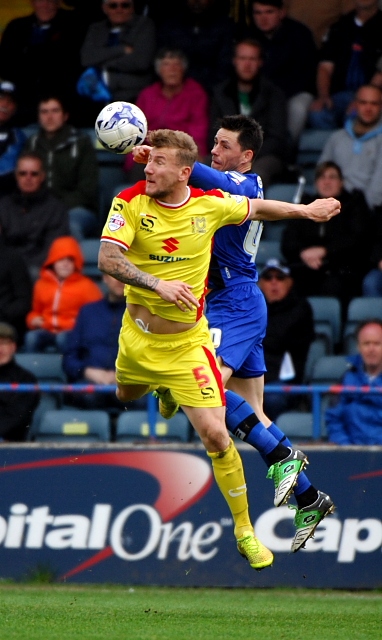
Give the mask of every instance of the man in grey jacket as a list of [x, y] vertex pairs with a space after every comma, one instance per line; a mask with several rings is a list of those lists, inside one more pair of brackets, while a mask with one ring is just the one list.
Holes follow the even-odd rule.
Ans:
[[372, 85], [364, 85], [357, 90], [355, 105], [355, 116], [347, 120], [345, 127], [333, 133], [326, 142], [318, 163], [330, 160], [340, 166], [344, 177], [344, 185], [347, 191], [359, 190], [363, 192], [369, 207], [373, 209], [382, 205], [382, 90]]

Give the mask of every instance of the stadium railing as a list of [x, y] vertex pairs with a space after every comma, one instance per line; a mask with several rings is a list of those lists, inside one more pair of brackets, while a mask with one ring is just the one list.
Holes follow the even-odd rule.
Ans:
[[[317, 384], [313, 385], [275, 385], [269, 386], [265, 385], [264, 392], [279, 393], [310, 396], [311, 402], [313, 420], [312, 427], [312, 440], [320, 440], [323, 438], [322, 427], [322, 398], [326, 393], [337, 395], [343, 393], [377, 394], [382, 392], [382, 387], [372, 387], [364, 386], [360, 387], [348, 386], [337, 384]], [[116, 391], [114, 385], [59, 384], [50, 384], [46, 383], [34, 384], [10, 383], [0, 383], [0, 392], [12, 392], [16, 393], [27, 392], [57, 393], [61, 392], [82, 393], [108, 393]], [[150, 437], [155, 437], [155, 428], [157, 417], [157, 400], [150, 393], [147, 397], [147, 420], [149, 425]]]

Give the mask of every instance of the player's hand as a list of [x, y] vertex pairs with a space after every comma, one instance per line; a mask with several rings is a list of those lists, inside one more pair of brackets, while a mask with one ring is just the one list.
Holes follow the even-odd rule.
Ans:
[[311, 203], [306, 206], [306, 211], [307, 215], [306, 217], [316, 222], [325, 222], [330, 220], [334, 216], [339, 214], [341, 209], [341, 203], [334, 198], [326, 198], [324, 199], [317, 199]]
[[148, 145], [138, 145], [134, 147], [133, 146], [132, 153], [133, 159], [136, 163], [147, 164], [150, 152], [151, 152], [152, 147]]
[[155, 290], [162, 299], [175, 304], [182, 311], [192, 310], [196, 307], [200, 306], [198, 301], [191, 291], [192, 287], [184, 282], [178, 281], [168, 281], [160, 280]]

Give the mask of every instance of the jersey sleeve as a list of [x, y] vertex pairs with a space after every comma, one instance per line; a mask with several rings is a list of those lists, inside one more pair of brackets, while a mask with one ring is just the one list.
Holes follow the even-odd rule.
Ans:
[[234, 171], [222, 172], [212, 168], [199, 162], [196, 162], [191, 173], [190, 183], [194, 186], [205, 190], [209, 190], [217, 188], [232, 194], [243, 195], [252, 198], [264, 198], [262, 180], [257, 174], [244, 174]]
[[116, 244], [126, 251], [130, 248], [134, 238], [136, 229], [136, 225], [134, 213], [134, 207], [132, 203], [118, 197], [115, 197], [112, 202], [111, 208], [109, 213], [101, 235], [101, 242], [110, 242]]
[[224, 191], [222, 194], [225, 206], [223, 208], [224, 212], [220, 222], [219, 227], [231, 224], [232, 225], [241, 225], [246, 221], [250, 213], [250, 201], [247, 197], [239, 195], [230, 194]]

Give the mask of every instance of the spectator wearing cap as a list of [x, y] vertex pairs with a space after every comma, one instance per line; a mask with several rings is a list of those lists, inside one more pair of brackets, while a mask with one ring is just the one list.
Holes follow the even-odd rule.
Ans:
[[[20, 442], [26, 439], [28, 427], [30, 423], [40, 398], [39, 392], [14, 392], [0, 391], [0, 439], [4, 441], [11, 441]], [[0, 383], [37, 384], [37, 380], [33, 374], [17, 364], [14, 357], [17, 349], [17, 335], [13, 326], [7, 323], [0, 322]]]
[[[305, 362], [308, 354], [309, 347], [315, 336], [312, 310], [307, 300], [295, 291], [289, 267], [275, 259], [269, 259], [260, 274], [259, 285], [265, 297], [268, 311], [268, 321], [266, 335], [263, 342], [267, 371], [265, 375], [265, 384], [301, 384], [303, 380]], [[294, 407], [295, 399], [287, 394], [265, 393], [264, 400], [264, 410], [274, 421], [281, 412]]]
[[2, 195], [11, 192], [15, 186], [14, 172], [16, 165], [17, 159], [21, 152], [26, 141], [26, 137], [23, 131], [14, 125], [14, 120], [17, 109], [16, 92], [16, 88], [14, 84], [3, 79], [0, 83], [0, 191]]

